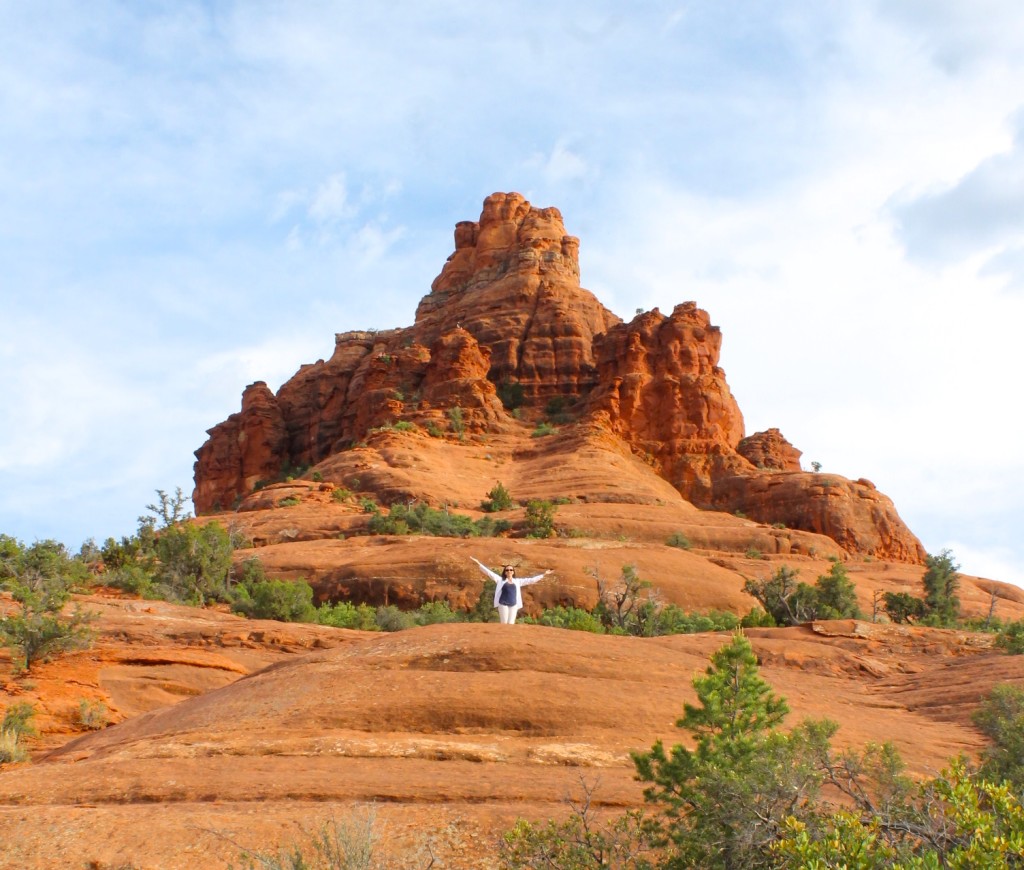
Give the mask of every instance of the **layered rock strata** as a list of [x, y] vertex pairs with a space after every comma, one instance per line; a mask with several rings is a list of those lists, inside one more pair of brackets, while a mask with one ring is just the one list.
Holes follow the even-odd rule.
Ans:
[[210, 438], [196, 453], [194, 503], [199, 514], [229, 507], [250, 493], [257, 482], [279, 476], [287, 469], [317, 465], [399, 421], [455, 439], [487, 433], [530, 435], [524, 424], [554, 417], [619, 439], [697, 507], [743, 513], [757, 521], [828, 535], [849, 551], [900, 561], [921, 562], [924, 549], [900, 519], [891, 502], [867, 482], [801, 472], [800, 453], [775, 428], [745, 438], [743, 418], [719, 365], [722, 333], [693, 301], [680, 304], [667, 316], [653, 309], [625, 324], [579, 284], [579, 240], [567, 234], [558, 209], [533, 207], [521, 195], [496, 193], [486, 199], [478, 222], [460, 222], [455, 229], [455, 249], [417, 309], [414, 326], [399, 330], [339, 333], [331, 359], [302, 367], [275, 395], [261, 382], [246, 388], [241, 411], [209, 431]]

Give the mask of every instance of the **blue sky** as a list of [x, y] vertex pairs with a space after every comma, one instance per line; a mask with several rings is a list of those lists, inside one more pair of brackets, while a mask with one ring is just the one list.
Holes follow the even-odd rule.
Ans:
[[1024, 458], [1019, 391], [1024, 315], [1024, 7], [1016, 0], [890, 0], [856, 3], [753, 2], [619, 3], [311, 2], [0, 2], [0, 363], [6, 408], [0, 433], [0, 530], [28, 541], [54, 536], [70, 544], [130, 533], [156, 489], [192, 488], [192, 455], [210, 427], [238, 410], [243, 386], [260, 378], [275, 389], [304, 363], [329, 356], [337, 330], [405, 326], [451, 250], [454, 222], [477, 217], [486, 194], [512, 190], [562, 210], [569, 232], [581, 237], [582, 282], [618, 314], [695, 299], [724, 331], [722, 362], [751, 432], [775, 426], [826, 471], [874, 480], [932, 553], [949, 546], [967, 572], [1024, 583]]

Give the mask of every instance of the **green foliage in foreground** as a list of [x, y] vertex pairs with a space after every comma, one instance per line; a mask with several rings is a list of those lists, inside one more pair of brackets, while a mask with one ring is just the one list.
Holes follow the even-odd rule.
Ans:
[[1019, 795], [1024, 794], [1024, 688], [1008, 684], [996, 685], [989, 696], [972, 717], [976, 725], [993, 743], [983, 754], [982, 773], [992, 781], [1007, 781], [1014, 787]]
[[[603, 868], [798, 868], [1003, 868], [1024, 867], [1024, 811], [1018, 767], [1001, 783], [992, 778], [1006, 775], [1004, 764], [1024, 757], [1020, 743], [1024, 728], [1024, 691], [999, 689], [979, 712], [979, 723], [995, 742], [980, 773], [958, 758], [938, 777], [915, 784], [905, 777], [899, 755], [891, 745], [869, 745], [861, 752], [832, 750], [833, 722], [806, 720], [786, 734], [780, 730], [787, 706], [759, 676], [752, 648], [739, 634], [714, 654], [706, 671], [692, 680], [698, 703], [686, 705], [678, 726], [688, 734], [690, 746], [666, 747], [658, 740], [649, 752], [633, 753], [639, 779], [650, 784], [644, 793], [650, 811], [599, 819], [593, 809], [593, 787], [586, 789], [584, 801], [573, 804], [567, 821], [536, 824], [521, 819], [503, 837], [500, 865], [508, 870], [543, 867], [555, 870], [597, 870]], [[831, 803], [821, 795], [825, 782], [842, 798], [842, 805]]]
[[520, 818], [511, 829], [503, 834], [501, 845], [502, 866], [511, 870], [534, 870], [538, 868], [565, 868], [571, 870], [627, 870], [652, 866], [646, 861], [651, 848], [645, 828], [646, 822], [643, 812], [631, 812], [609, 819], [600, 816], [593, 804], [594, 787], [582, 779], [582, 797], [568, 800], [572, 815], [563, 823], [550, 820], [545, 824], [536, 824]]

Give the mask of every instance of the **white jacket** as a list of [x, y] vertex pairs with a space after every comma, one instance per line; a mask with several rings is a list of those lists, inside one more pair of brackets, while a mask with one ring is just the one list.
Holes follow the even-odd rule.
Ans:
[[[516, 607], [522, 607], [522, 598], [521, 587], [535, 583], [543, 579], [550, 572], [545, 572], [535, 576], [521, 578], [513, 576], [510, 581], [515, 584], [516, 592]], [[476, 562], [482, 571], [489, 577], [494, 580], [496, 585], [495, 589], [493, 606], [498, 607], [501, 589], [504, 582], [508, 582], [473, 557], [470, 557]]]

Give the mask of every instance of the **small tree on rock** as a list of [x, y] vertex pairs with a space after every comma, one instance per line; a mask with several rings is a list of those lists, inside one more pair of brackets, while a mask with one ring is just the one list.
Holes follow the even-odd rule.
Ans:
[[886, 592], [883, 596], [883, 608], [892, 621], [896, 623], [909, 623], [922, 617], [925, 612], [925, 604], [921, 599], [904, 592], [894, 593]]
[[552, 502], [545, 500], [530, 500], [526, 505], [525, 518], [529, 538], [548, 538], [554, 536], [555, 532], [554, 522], [555, 506]]
[[747, 639], [738, 634], [714, 654], [704, 674], [693, 679], [699, 704], [684, 704], [684, 716], [676, 723], [696, 741], [693, 750], [677, 744], [667, 751], [659, 740], [649, 752], [632, 754], [640, 780], [653, 784], [645, 790], [645, 800], [659, 807], [656, 842], [668, 849], [664, 868], [746, 868], [769, 864], [771, 842], [779, 836], [786, 817], [805, 818], [812, 810], [811, 803], [821, 779], [816, 764], [836, 727], [830, 723], [805, 723], [787, 735], [776, 730], [789, 710], [786, 704], [758, 674], [757, 660]]
[[950, 626], [955, 624], [959, 616], [960, 603], [956, 593], [959, 587], [960, 577], [958, 573], [959, 565], [955, 564], [951, 551], [944, 549], [937, 555], [927, 555], [926, 560], [926, 571], [923, 578], [927, 616], [938, 625]]
[[853, 618], [860, 616], [855, 587], [841, 562], [834, 561], [828, 574], [819, 576], [815, 583], [815, 590], [817, 606], [816, 618], [825, 619]]
[[14, 539], [4, 535], [0, 547], [0, 588], [7, 589], [18, 606], [16, 610], [0, 619], [0, 641], [10, 647], [15, 667], [30, 670], [33, 664], [63, 652], [88, 646], [93, 635], [87, 626], [92, 617], [77, 607], [71, 615], [64, 615], [63, 611], [70, 598], [72, 588], [81, 582], [88, 571], [81, 562], [70, 557], [63, 544], [50, 540], [37, 542], [25, 548]]

